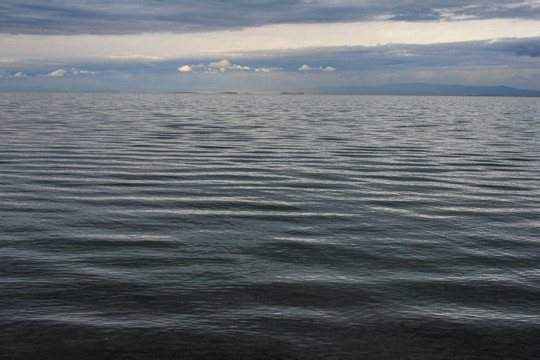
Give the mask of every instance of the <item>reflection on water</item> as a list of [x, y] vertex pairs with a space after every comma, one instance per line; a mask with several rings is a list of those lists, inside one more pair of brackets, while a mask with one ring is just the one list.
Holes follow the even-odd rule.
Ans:
[[532, 359], [539, 358], [540, 239], [540, 154], [538, 102], [530, 98], [197, 95], [189, 94], [12, 94], [0, 97], [0, 327], [0, 357], [10, 359], [74, 358], [103, 359], [442, 359], [447, 358]]

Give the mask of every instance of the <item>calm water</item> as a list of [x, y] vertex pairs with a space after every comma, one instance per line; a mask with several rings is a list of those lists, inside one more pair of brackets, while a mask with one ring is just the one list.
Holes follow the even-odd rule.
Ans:
[[532, 98], [199, 95], [193, 94], [25, 94], [3, 93], [0, 100], [0, 359], [537, 359], [540, 354], [540, 101]]

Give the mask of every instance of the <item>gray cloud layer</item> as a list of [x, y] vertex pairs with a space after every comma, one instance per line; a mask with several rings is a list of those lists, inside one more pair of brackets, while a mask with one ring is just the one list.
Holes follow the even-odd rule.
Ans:
[[0, 32], [5, 33], [46, 34], [122, 34], [148, 32], [183, 32], [204, 31], [283, 23], [305, 23], [363, 21], [382, 19], [416, 21], [504, 18], [540, 19], [540, 2], [527, 0], [452, 0], [448, 1], [428, 0], [415, 1], [407, 0], [381, 0], [377, 1], [343, 0], [338, 2], [319, 0], [121, 0], [112, 1], [94, 0], [69, 1], [65, 0], [36, 1], [29, 0], [4, 0], [0, 5]]
[[[182, 59], [151, 61], [129, 60], [101, 60], [73, 62], [73, 60], [54, 60], [50, 62], [42, 60], [20, 61], [3, 64], [4, 76], [8, 77], [20, 72], [33, 76], [49, 74], [60, 68], [68, 69], [64, 76], [101, 73], [105, 71], [158, 73], [169, 74], [196, 72], [217, 72], [221, 73], [239, 71], [254, 72], [258, 69], [266, 69], [275, 71], [307, 73], [308, 68], [314, 72], [336, 69], [336, 73], [351, 71], [383, 71], [396, 69], [446, 67], [451, 68], [464, 65], [484, 66], [505, 65], [518, 68], [537, 67], [540, 56], [540, 37], [501, 40], [496, 42], [488, 41], [471, 41], [465, 42], [422, 45], [412, 44], [390, 44], [381, 46], [331, 47], [249, 53], [232, 61], [209, 57], [194, 59]], [[178, 67], [189, 66], [181, 72]]]
[[[421, 45], [405, 44], [390, 44], [382, 46], [317, 48], [273, 52], [265, 56], [255, 52], [244, 57], [227, 60], [219, 58], [181, 59], [147, 62], [135, 61], [89, 61], [79, 62], [56, 60], [55, 64], [42, 61], [23, 61], [3, 64], [0, 73], [0, 91], [71, 90], [182, 90], [231, 90], [231, 86], [235, 86], [234, 90], [266, 90], [279, 89], [292, 90], [322, 86], [364, 85], [400, 82], [421, 81], [435, 83], [446, 83], [496, 85], [504, 84], [522, 88], [537, 89], [540, 82], [538, 63], [540, 56], [540, 37], [524, 39], [511, 39], [500, 41], [475, 41], [456, 43]], [[335, 68], [335, 71], [322, 71], [328, 67]], [[267, 73], [256, 69], [269, 69]], [[184, 71], [178, 70], [187, 65]], [[305, 71], [308, 67], [314, 71]]]

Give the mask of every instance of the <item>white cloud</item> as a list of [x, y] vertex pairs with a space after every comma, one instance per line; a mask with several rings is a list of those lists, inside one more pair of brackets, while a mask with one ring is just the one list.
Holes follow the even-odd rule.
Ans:
[[297, 70], [302, 71], [325, 71], [329, 72], [336, 71], [336, 68], [335, 68], [331, 66], [322, 67], [322, 66], [314, 68], [314, 67], [309, 66], [306, 64], [304, 64]]
[[231, 65], [231, 63], [227, 60], [224, 59], [218, 62], [212, 62], [209, 64], [208, 65], [209, 68], [221, 68], [230, 67]]
[[[223, 60], [212, 62], [206, 65], [201, 63], [197, 65], [186, 65], [180, 66], [177, 70], [181, 72], [188, 72], [195, 71], [195, 69], [204, 69], [206, 73], [214, 73], [225, 72], [229, 70], [236, 71], [243, 71], [252, 70], [251, 67], [231, 63], [229, 60], [223, 59]], [[270, 72], [268, 71], [278, 69], [276, 68], [269, 68], [263, 67], [261, 68], [253, 69], [254, 71], [259, 72]]]
[[19, 78], [23, 78], [27, 77], [27, 75], [21, 72], [18, 72], [14, 74], [13, 73], [12, 77]]
[[224, 72], [228, 70], [250, 70], [250, 67], [238, 65], [236, 64], [231, 64], [229, 60], [224, 59], [218, 62], [211, 62], [208, 66], [209, 69], [219, 69], [219, 71]]
[[83, 75], [96, 74], [96, 72], [95, 71], [83, 70], [78, 70], [75, 68], [70, 69], [72, 70], [58, 69], [47, 74], [42, 74], [38, 76], [51, 77], [62, 77], [66, 75], [66, 74], [79, 75]]
[[124, 53], [126, 54], [119, 54], [105, 55], [109, 58], [115, 60], [133, 60], [137, 61], [146, 60], [153, 61], [151, 60], [156, 60], [156, 61], [164, 59], [164, 57], [160, 56], [144, 54]]
[[96, 72], [95, 71], [83, 70], [77, 70], [74, 68], [72, 68], [71, 71], [72, 74], [75, 75], [83, 75], [92, 74], [96, 74]]
[[310, 71], [314, 70], [314, 69], [306, 64], [303, 65], [297, 70], [302, 71]]
[[189, 72], [193, 71], [192, 66], [188, 65], [184, 65], [180, 67], [179, 66], [177, 70], [181, 72]]
[[253, 70], [256, 72], [260, 72], [269, 73], [267, 72], [282, 70], [282, 68], [274, 67], [266, 67], [262, 66], [264, 67], [256, 68]]
[[67, 71], [64, 69], [60, 69], [53, 71], [47, 74], [41, 76], [54, 77], [61, 77], [65, 75]]

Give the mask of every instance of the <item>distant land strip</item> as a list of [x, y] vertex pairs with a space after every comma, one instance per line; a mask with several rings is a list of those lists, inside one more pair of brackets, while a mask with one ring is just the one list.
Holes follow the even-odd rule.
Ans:
[[521, 89], [505, 86], [476, 86], [420, 83], [389, 84], [377, 86], [349, 86], [316, 88], [305, 90], [306, 93], [319, 94], [360, 95], [407, 95], [430, 96], [517, 96], [536, 97], [540, 96], [540, 90], [533, 90]]

